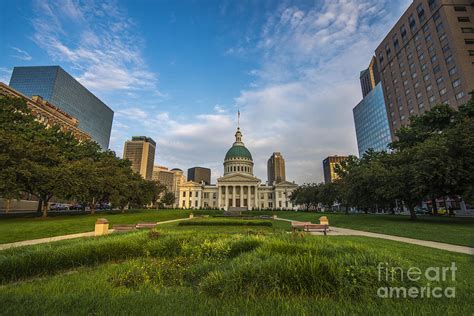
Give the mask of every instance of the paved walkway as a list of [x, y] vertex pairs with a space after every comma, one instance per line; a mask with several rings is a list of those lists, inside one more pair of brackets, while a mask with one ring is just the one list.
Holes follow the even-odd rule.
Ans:
[[[95, 232], [86, 232], [84, 233], [79, 233], [59, 236], [43, 238], [39, 239], [29, 240], [16, 242], [3, 244], [0, 244], [0, 250], [3, 250], [17, 247], [33, 245], [58, 241], [78, 238], [85, 237], [93, 237]], [[157, 225], [165, 224], [185, 220], [189, 220], [189, 218], [180, 218], [182, 219], [169, 220], [167, 221], [157, 222]], [[109, 233], [113, 233], [114, 231], [113, 229], [109, 229]]]
[[[428, 241], [410, 238], [370, 232], [337, 227], [330, 226], [330, 230], [328, 233], [329, 236], [342, 236], [340, 235], [362, 236], [385, 239], [390, 240], [412, 244], [433, 248], [454, 252], [472, 255], [474, 255], [474, 248], [471, 247], [455, 245], [431, 241]], [[323, 232], [311, 232], [312, 235], [323, 235]], [[293, 222], [293, 220], [286, 219], [280, 218], [276, 218], [279, 220]]]

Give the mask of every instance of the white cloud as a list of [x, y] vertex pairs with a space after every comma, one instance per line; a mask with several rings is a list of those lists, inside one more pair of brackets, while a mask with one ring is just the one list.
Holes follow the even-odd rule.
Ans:
[[16, 52], [13, 56], [12, 54], [12, 57], [22, 60], [28, 61], [32, 60], [32, 59], [31, 55], [27, 52], [19, 48], [15, 47], [10, 47]]
[[33, 21], [35, 32], [33, 38], [39, 47], [43, 47], [54, 60], [65, 63], [70, 63], [77, 74], [77, 79], [87, 87], [99, 91], [148, 89], [146, 90], [156, 90], [156, 74], [149, 71], [141, 55], [142, 41], [134, 32], [133, 23], [113, 2], [101, 1], [89, 1], [80, 3], [70, 0], [58, 2], [46, 0], [37, 0], [37, 13]]
[[0, 67], [0, 82], [2, 82], [8, 85], [8, 83], [9, 83], [12, 71], [11, 69], [3, 68], [5, 67]]

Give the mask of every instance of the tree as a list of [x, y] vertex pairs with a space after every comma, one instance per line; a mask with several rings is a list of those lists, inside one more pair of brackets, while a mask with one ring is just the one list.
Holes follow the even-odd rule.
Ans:
[[170, 192], [166, 192], [162, 197], [160, 201], [165, 206], [169, 206], [174, 204], [175, 202], [175, 197], [174, 193]]

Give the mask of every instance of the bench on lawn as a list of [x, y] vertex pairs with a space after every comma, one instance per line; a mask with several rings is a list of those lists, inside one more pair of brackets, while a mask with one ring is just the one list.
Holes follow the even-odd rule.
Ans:
[[295, 221], [291, 222], [291, 223], [293, 231], [301, 229], [304, 229], [304, 226], [312, 223], [310, 222], [300, 222]]
[[293, 231], [302, 229], [302, 230], [307, 232], [312, 231], [323, 231], [325, 236], [327, 233], [329, 227], [328, 225], [314, 224], [310, 222], [291, 222]]
[[306, 232], [313, 231], [321, 231], [325, 234], [323, 235], [327, 235], [327, 232], [329, 227], [328, 225], [314, 224], [306, 224], [308, 225], [304, 225], [304, 231], [308, 231]]
[[136, 226], [137, 229], [152, 229], [156, 227], [157, 225], [157, 223], [155, 222], [141, 222], [142, 223], [138, 223]]
[[126, 232], [136, 230], [136, 225], [134, 224], [116, 224], [114, 225], [113, 226], [114, 232]]

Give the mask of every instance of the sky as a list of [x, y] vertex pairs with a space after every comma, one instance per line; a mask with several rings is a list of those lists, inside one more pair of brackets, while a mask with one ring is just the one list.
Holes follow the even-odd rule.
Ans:
[[157, 142], [155, 164], [184, 170], [196, 166], [211, 167], [213, 181], [223, 174], [223, 158], [233, 142], [237, 124], [237, 110], [241, 113], [240, 124], [244, 142], [253, 155], [255, 175], [265, 182], [267, 161], [273, 152], [280, 152], [286, 160], [286, 179], [300, 184], [323, 181], [322, 160], [330, 155], [357, 155], [357, 148], [352, 109], [362, 98], [358, 73], [367, 67], [376, 47], [412, 0], [318, 0], [314, 1], [238, 0], [167, 1], [153, 0], [120, 1], [96, 0], [54, 0], [12, 1], [0, 0], [0, 81], [8, 84], [13, 66], [60, 65], [115, 111], [110, 146], [121, 158], [125, 141], [133, 136], [143, 135], [151, 137]]

